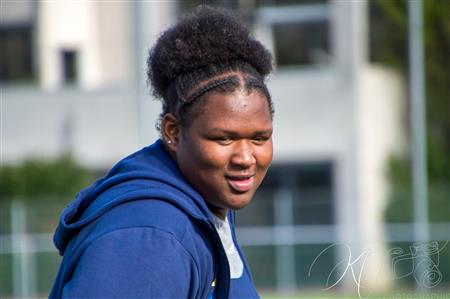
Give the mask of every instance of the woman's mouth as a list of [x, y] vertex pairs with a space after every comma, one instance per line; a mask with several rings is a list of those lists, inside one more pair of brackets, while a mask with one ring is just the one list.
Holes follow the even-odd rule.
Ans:
[[252, 175], [250, 176], [227, 176], [226, 178], [228, 183], [231, 187], [233, 189], [236, 191], [241, 192], [245, 192], [249, 191], [252, 187], [254, 182], [254, 176]]

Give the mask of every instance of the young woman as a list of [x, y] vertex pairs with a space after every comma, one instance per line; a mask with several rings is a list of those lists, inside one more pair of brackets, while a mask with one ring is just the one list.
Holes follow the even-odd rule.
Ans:
[[160, 140], [120, 161], [107, 175], [79, 193], [75, 201], [64, 210], [54, 238], [55, 244], [64, 258], [49, 298], [258, 298], [247, 264], [234, 234], [234, 211], [247, 206], [264, 177], [272, 159], [272, 102], [264, 81], [271, 68], [271, 55], [259, 42], [251, 38], [247, 30], [237, 19], [225, 12], [202, 6], [194, 14], [186, 17], [163, 33], [150, 53], [148, 61], [148, 77], [155, 95], [162, 99], [163, 109], [158, 127], [161, 133]]

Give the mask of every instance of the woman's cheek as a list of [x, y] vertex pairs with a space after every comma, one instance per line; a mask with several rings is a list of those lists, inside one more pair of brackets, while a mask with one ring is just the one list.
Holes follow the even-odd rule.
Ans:
[[268, 143], [267, 142], [264, 146], [259, 149], [258, 154], [258, 164], [262, 167], [266, 168], [267, 167], [271, 164], [273, 157], [273, 149], [272, 142]]
[[227, 151], [224, 146], [212, 144], [208, 144], [207, 146], [202, 146], [200, 150], [199, 151], [198, 156], [204, 166], [209, 166], [209, 168], [220, 168], [225, 166], [226, 164]]

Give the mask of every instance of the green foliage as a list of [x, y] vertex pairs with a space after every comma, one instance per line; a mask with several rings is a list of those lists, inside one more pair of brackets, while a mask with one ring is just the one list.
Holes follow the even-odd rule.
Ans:
[[[411, 222], [413, 219], [413, 214], [412, 191], [411, 182], [410, 161], [404, 158], [393, 156], [389, 159], [388, 166], [391, 183], [392, 182], [390, 198], [390, 203], [385, 214], [385, 220], [390, 223], [395, 222]], [[429, 214], [430, 221], [435, 222], [444, 222], [450, 220], [450, 205], [449, 201], [450, 185], [448, 181], [434, 180], [430, 179], [428, 184]]]
[[409, 165], [410, 165], [409, 160], [395, 156], [391, 156], [388, 161], [389, 177], [389, 181], [393, 183], [393, 186], [391, 186], [390, 203], [385, 215], [385, 220], [388, 222], [411, 222], [413, 213], [412, 208], [411, 179]]
[[372, 62], [385, 64], [401, 70], [405, 70], [407, 62], [407, 49], [406, 45], [407, 39], [407, 17], [405, 13], [406, 9], [406, 5], [405, 1], [376, 0], [369, 2], [370, 8], [370, 59]]
[[[426, 97], [427, 127], [427, 154], [429, 189], [429, 215], [431, 221], [450, 221], [450, 77], [450, 60], [447, 55], [450, 51], [450, 0], [434, 0], [432, 1], [423, 1]], [[371, 61], [382, 63], [398, 69], [406, 77], [408, 53], [407, 46], [408, 23], [407, 2], [403, 0], [377, 0], [370, 1], [371, 13]], [[410, 164], [409, 158], [391, 157], [388, 162], [390, 178], [392, 183], [391, 201], [387, 209], [386, 216], [386, 221], [410, 221], [412, 217], [412, 202]]]
[[93, 178], [92, 174], [85, 169], [75, 163], [69, 155], [66, 155], [54, 160], [46, 160], [34, 158], [25, 161], [19, 165], [2, 165], [0, 168], [0, 200], [10, 200], [14, 198], [18, 198], [30, 200], [34, 198], [42, 198], [46, 197], [53, 198], [60, 196], [68, 197], [73, 197], [79, 190], [87, 185]]

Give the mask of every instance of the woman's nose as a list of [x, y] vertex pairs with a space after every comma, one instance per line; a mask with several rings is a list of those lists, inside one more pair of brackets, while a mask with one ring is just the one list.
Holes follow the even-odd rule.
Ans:
[[233, 155], [231, 159], [231, 163], [236, 166], [238, 166], [241, 168], [248, 168], [252, 166], [252, 165], [256, 163], [256, 159], [254, 155], [254, 153], [253, 146], [247, 142], [243, 140], [242, 141], [238, 141], [235, 145]]

